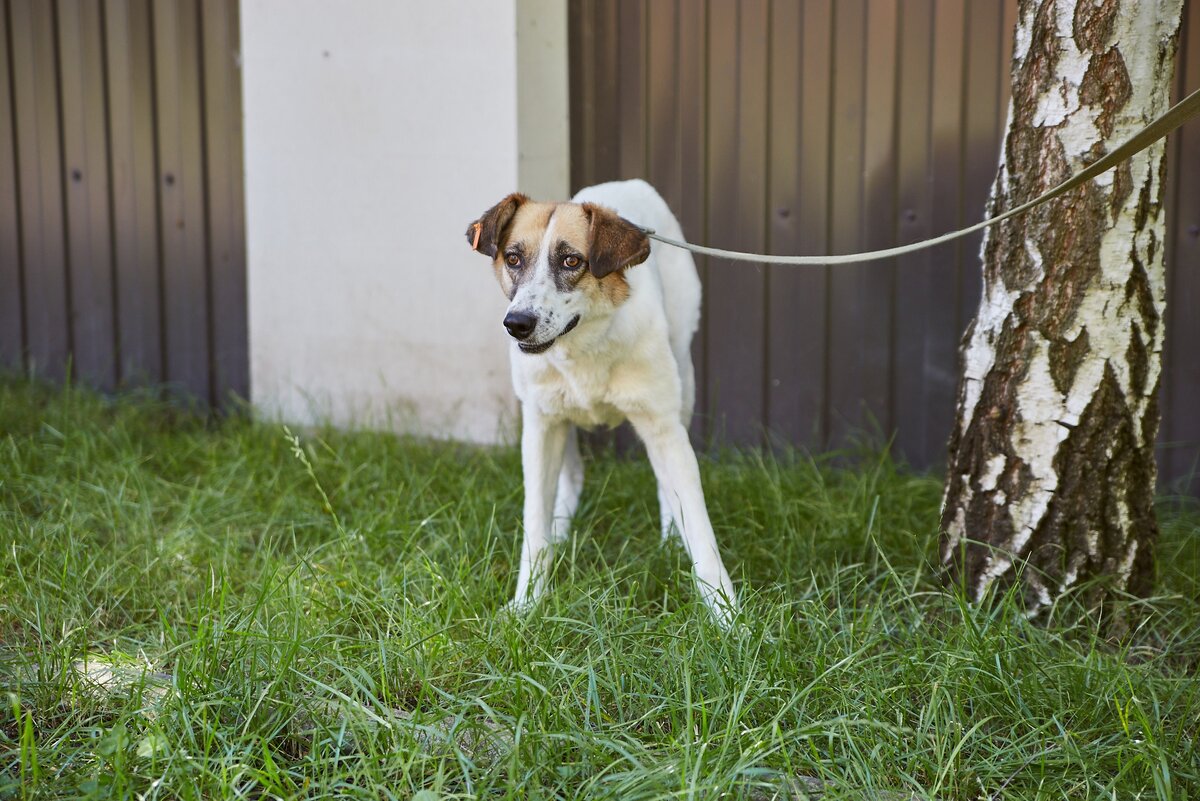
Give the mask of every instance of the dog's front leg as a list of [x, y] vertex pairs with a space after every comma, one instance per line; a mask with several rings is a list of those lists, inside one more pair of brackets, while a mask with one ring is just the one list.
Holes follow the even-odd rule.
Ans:
[[721, 625], [729, 625], [737, 607], [732, 583], [719, 554], [704, 498], [697, 461], [685, 428], [677, 419], [631, 416], [631, 421], [643, 440], [660, 486], [662, 495], [670, 505], [670, 510], [680, 529], [681, 538], [692, 561], [696, 583], [702, 598]]
[[524, 538], [521, 551], [517, 587], [512, 603], [512, 608], [521, 609], [533, 603], [542, 596], [547, 588], [553, 541], [552, 530], [556, 488], [563, 462], [569, 424], [565, 421], [544, 416], [529, 404], [522, 404], [523, 413], [522, 446], [522, 458], [524, 493]]

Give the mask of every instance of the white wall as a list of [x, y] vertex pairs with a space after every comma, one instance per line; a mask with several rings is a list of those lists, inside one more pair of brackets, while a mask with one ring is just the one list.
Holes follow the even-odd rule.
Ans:
[[[354, 0], [245, 0], [241, 5], [244, 97], [251, 380], [251, 401], [267, 415], [297, 422], [327, 421], [343, 425], [378, 426], [485, 442], [512, 438], [516, 409], [509, 385], [506, 340], [501, 324], [505, 303], [485, 258], [471, 252], [463, 236], [469, 221], [518, 185], [517, 0]], [[564, 119], [558, 157], [542, 142], [532, 174], [551, 188], [555, 163], [565, 163], [565, 2], [558, 0], [545, 24], [562, 26], [562, 35], [535, 64], [561, 71], [562, 98], [546, 97], [547, 113]]]

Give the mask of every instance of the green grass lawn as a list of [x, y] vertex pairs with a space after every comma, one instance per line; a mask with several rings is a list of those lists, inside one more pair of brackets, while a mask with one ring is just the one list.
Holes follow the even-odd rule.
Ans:
[[793, 454], [726, 453], [701, 461], [709, 505], [725, 559], [743, 596], [743, 624], [734, 635], [715, 628], [697, 603], [681, 548], [660, 545], [653, 479], [646, 462], [602, 454], [591, 461], [574, 539], [560, 552], [549, 599], [523, 619], [497, 613], [513, 587], [520, 528], [520, 465], [517, 450], [472, 448], [363, 433], [301, 433], [299, 455], [280, 426], [237, 419], [213, 422], [151, 398], [108, 398], [7, 380], [0, 392], [0, 798], [402, 798], [485, 797], [496, 798], [766, 798], [822, 788], [825, 798], [1200, 799], [1200, 517], [1179, 501], [1164, 500], [1157, 596], [1139, 606], [1145, 621], [1120, 641], [1108, 641], [1064, 603], [1045, 626], [1028, 623], [1009, 601], [974, 609], [941, 588], [934, 569], [940, 484], [867, 453], [854, 471]]

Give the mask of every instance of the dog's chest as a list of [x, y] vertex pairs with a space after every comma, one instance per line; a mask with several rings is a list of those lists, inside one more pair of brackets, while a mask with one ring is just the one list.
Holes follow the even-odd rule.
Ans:
[[622, 375], [625, 371], [618, 365], [602, 364], [581, 360], [565, 362], [548, 362], [526, 374], [524, 391], [520, 394], [523, 402], [532, 403], [546, 416], [567, 419], [580, 427], [616, 426], [626, 418], [627, 410], [623, 409]]

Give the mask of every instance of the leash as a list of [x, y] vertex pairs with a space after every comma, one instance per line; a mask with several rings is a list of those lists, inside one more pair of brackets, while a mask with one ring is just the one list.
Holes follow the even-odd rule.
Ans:
[[929, 248], [970, 234], [1024, 213], [1051, 200], [1100, 175], [1163, 138], [1200, 112], [1200, 90], [1196, 90], [1105, 156], [1074, 176], [1036, 198], [996, 216], [965, 228], [918, 242], [884, 249], [858, 253], [823, 256], [777, 256], [728, 250], [697, 245], [662, 236], [649, 229], [642, 229], [649, 237], [665, 244], [689, 250], [695, 253], [729, 260], [800, 266], [813, 266], [857, 263], [895, 257]]

